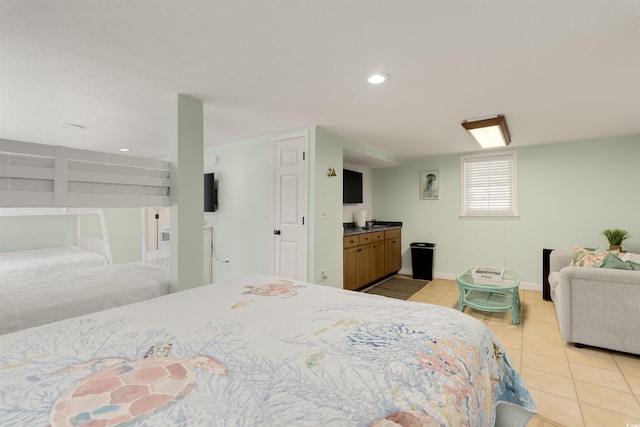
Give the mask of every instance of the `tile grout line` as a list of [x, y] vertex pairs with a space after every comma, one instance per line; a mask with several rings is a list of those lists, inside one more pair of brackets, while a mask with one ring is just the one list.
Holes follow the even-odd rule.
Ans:
[[572, 383], [576, 398], [576, 401], [578, 405], [583, 426], [586, 426], [585, 415], [584, 415], [582, 403], [579, 395], [573, 370], [570, 362], [569, 355], [567, 351], [567, 344], [562, 337], [560, 330], [559, 322], [557, 318], [557, 315], [554, 308], [553, 312], [556, 325], [558, 329], [558, 333], [563, 345], [563, 349], [565, 357], [571, 378], [571, 383]]
[[[563, 345], [569, 371], [571, 375], [571, 379], [576, 397], [583, 425], [586, 425], [585, 416], [583, 409], [583, 402], [581, 401], [577, 386], [573, 368], [571, 363], [569, 359], [569, 355], [567, 352], [567, 344], [564, 340], [561, 334], [561, 338], [563, 341]], [[557, 322], [557, 315], [556, 320]]]
[[631, 393], [640, 407], [640, 395], [637, 395], [634, 391], [634, 389], [627, 378], [627, 376], [623, 371], [619, 363], [617, 358], [612, 354], [611, 353], [614, 362], [619, 372], [622, 376], [627, 386], [631, 392]]

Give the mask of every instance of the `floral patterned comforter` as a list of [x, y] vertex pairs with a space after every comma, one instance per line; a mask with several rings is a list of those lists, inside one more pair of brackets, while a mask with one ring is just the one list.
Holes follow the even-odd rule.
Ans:
[[267, 276], [257, 276], [202, 287], [48, 325], [0, 336], [0, 426], [100, 426], [123, 425], [150, 426], [410, 426], [524, 426], [536, 412], [533, 400], [500, 343], [483, 323], [455, 310], [421, 303], [408, 302]]

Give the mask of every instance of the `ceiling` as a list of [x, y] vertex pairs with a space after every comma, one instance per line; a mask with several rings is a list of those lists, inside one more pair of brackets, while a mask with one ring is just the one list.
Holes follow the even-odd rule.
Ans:
[[[640, 0], [517, 1], [511, 0], [288, 0], [140, 0], [136, 1], [68, 0], [0, 0], [0, 138], [113, 152], [122, 147], [130, 147], [134, 156], [168, 159], [172, 99], [178, 92], [204, 101], [204, 146], [209, 147], [316, 124], [347, 138], [382, 150], [398, 159], [472, 151], [480, 149], [459, 124], [463, 120], [504, 113], [516, 147], [640, 133]], [[383, 71], [391, 76], [385, 84], [374, 86], [367, 83], [368, 74]]]

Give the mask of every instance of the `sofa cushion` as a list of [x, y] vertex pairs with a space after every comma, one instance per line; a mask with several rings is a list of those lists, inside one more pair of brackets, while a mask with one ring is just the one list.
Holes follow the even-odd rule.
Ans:
[[626, 262], [619, 258], [616, 254], [612, 252], [608, 252], [602, 261], [600, 267], [603, 268], [619, 269], [624, 270], [632, 270], [632, 267]]
[[570, 266], [583, 267], [598, 267], [601, 265], [602, 261], [608, 253], [606, 250], [599, 253], [583, 248], [578, 245], [574, 245], [573, 253], [571, 262]]

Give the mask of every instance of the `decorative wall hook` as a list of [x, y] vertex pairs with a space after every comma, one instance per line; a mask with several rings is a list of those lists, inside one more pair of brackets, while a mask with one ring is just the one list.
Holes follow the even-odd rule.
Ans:
[[328, 170], [328, 174], [326, 174], [330, 177], [335, 177], [337, 176], [336, 173], [335, 169], [332, 167], [331, 166]]

